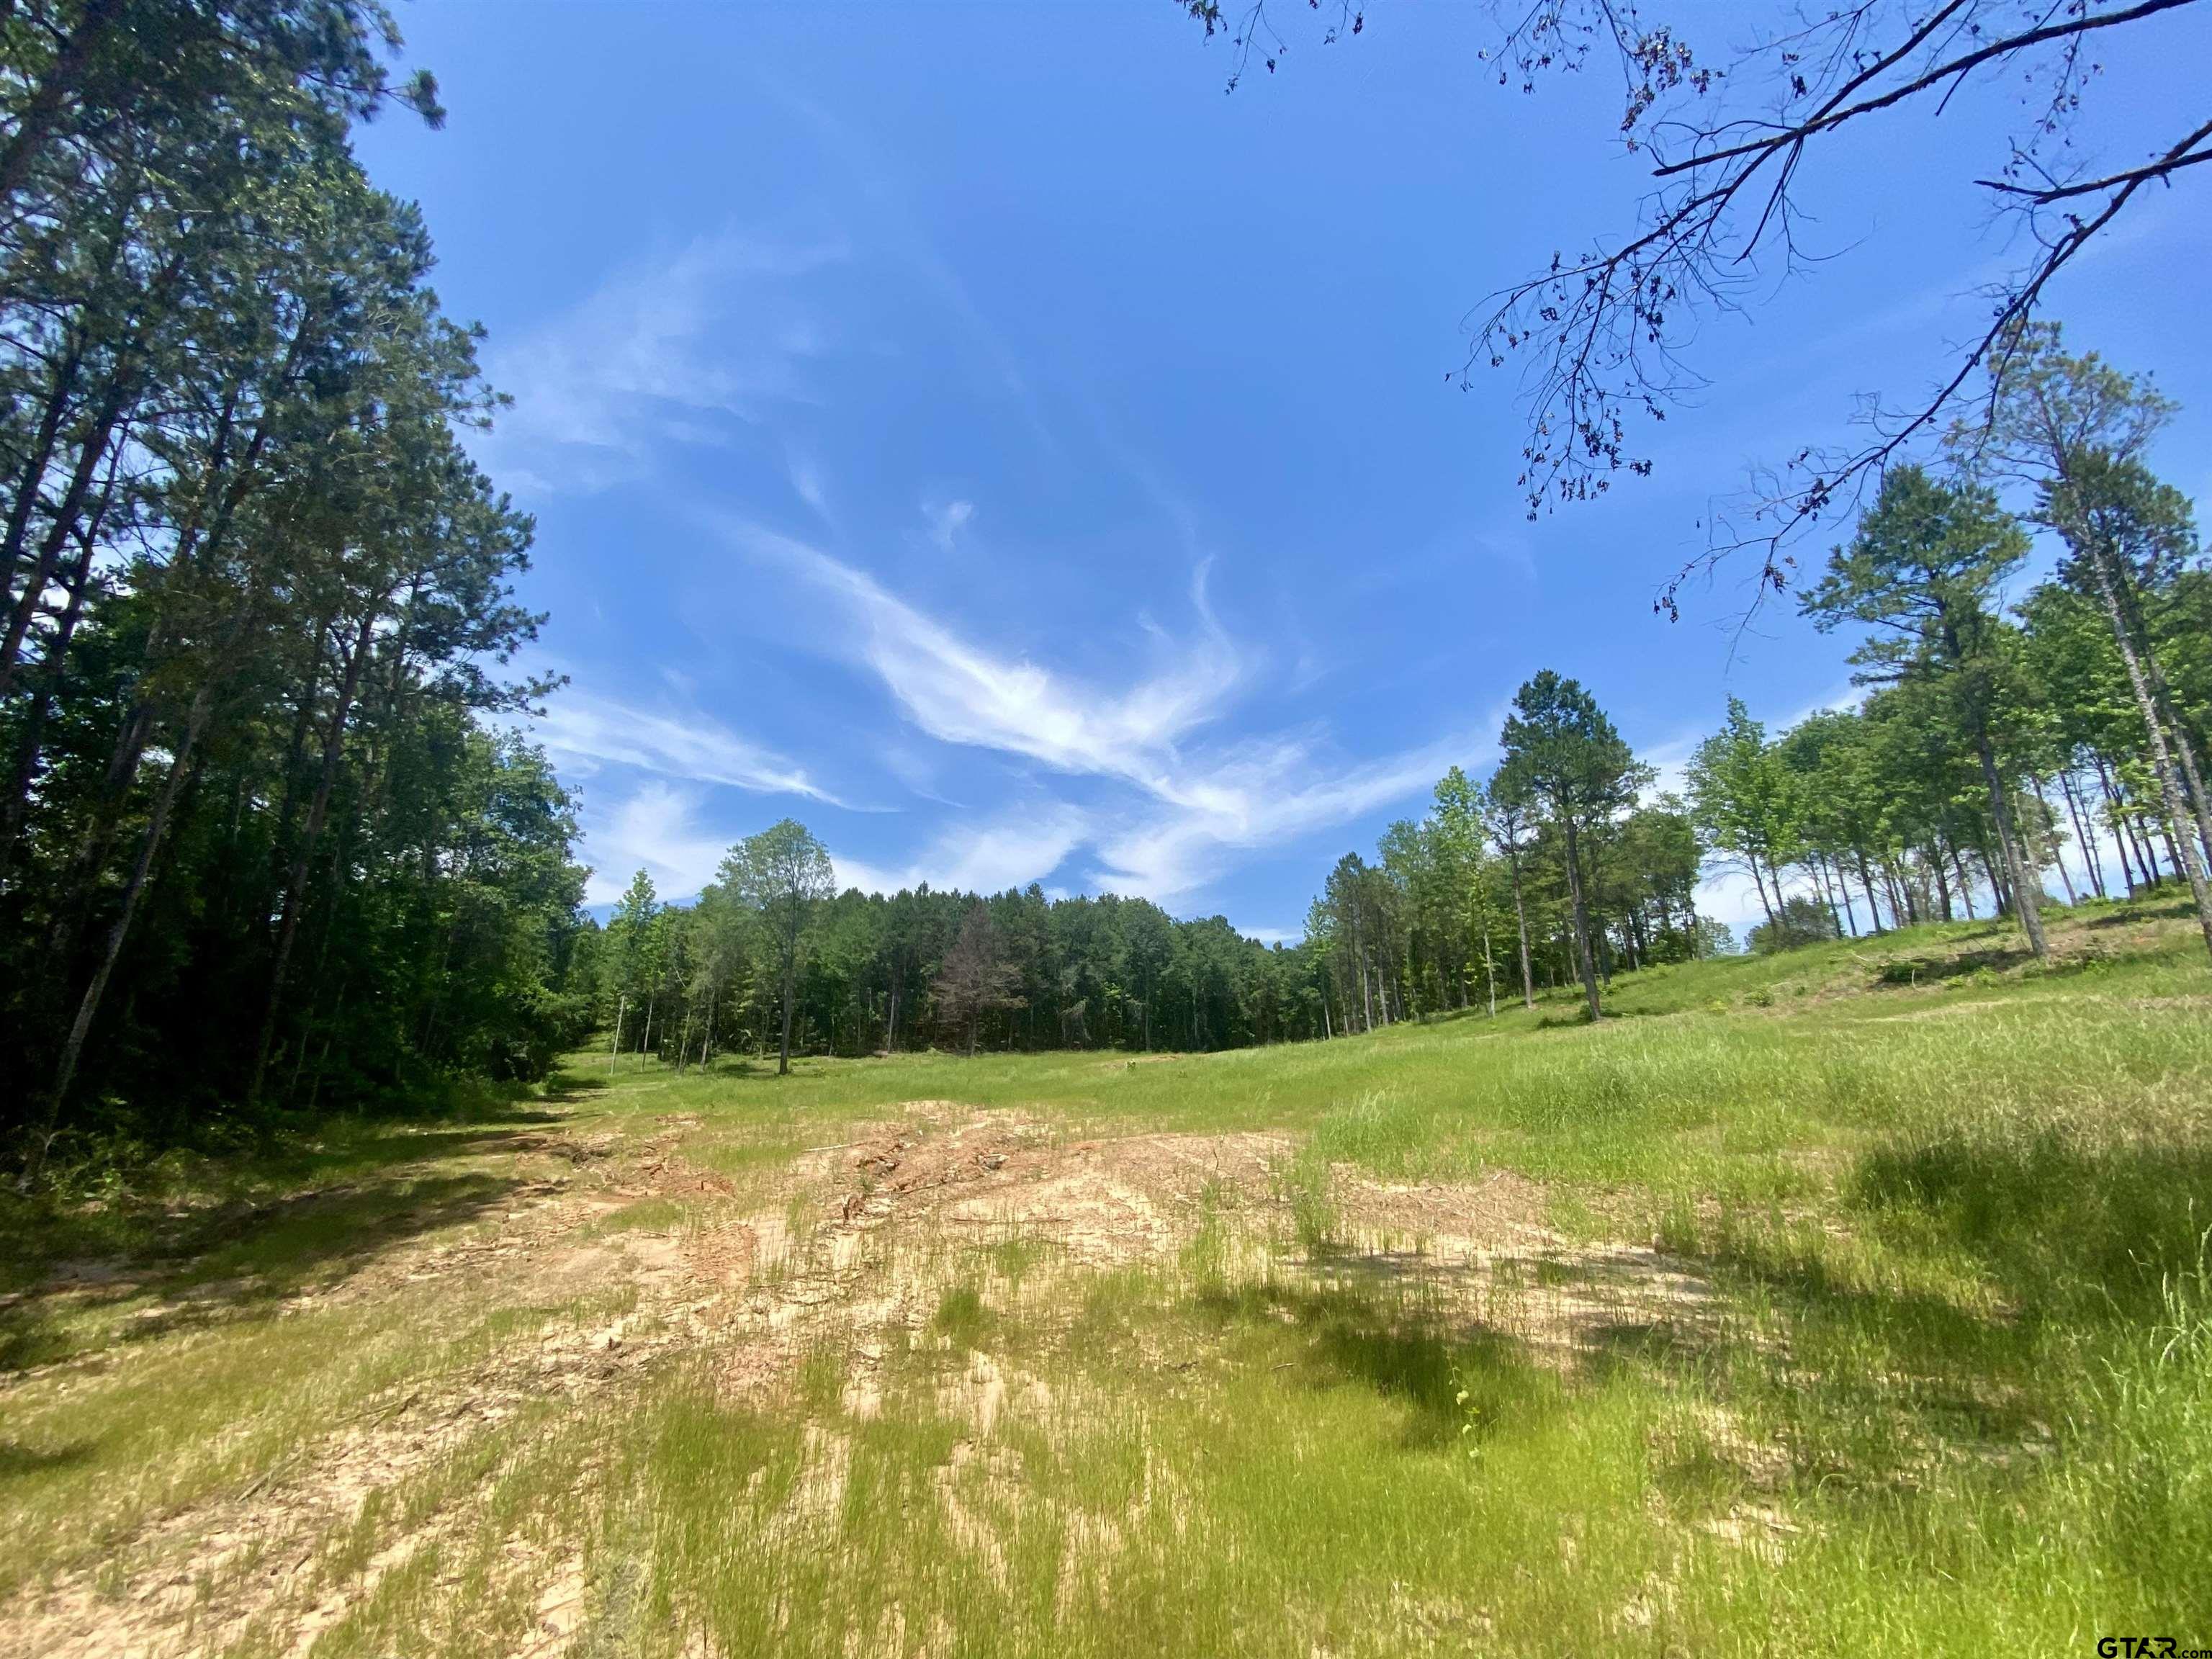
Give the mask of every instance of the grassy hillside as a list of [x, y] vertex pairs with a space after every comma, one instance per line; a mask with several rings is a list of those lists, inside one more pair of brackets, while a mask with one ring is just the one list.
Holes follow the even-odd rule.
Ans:
[[1594, 1029], [1560, 1000], [1319, 1044], [1201, 1056], [911, 1056], [684, 1074], [581, 1055], [544, 1096], [410, 1125], [349, 1125], [250, 1162], [169, 1163], [6, 1218], [10, 1271], [0, 1340], [0, 1653], [638, 1654], [2067, 1652], [2148, 1632], [2212, 1646], [2212, 975], [2178, 915], [2100, 905], [2059, 920], [2053, 966], [2027, 963], [2005, 928], [1977, 923], [1621, 977]]

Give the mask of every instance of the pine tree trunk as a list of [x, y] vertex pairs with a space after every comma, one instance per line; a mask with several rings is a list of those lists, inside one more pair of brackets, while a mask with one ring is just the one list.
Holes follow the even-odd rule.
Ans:
[[81, 618], [93, 573], [94, 538], [115, 483], [112, 469], [106, 495], [81, 533], [81, 555], [64, 580], [68, 598], [43, 656], [39, 679], [21, 716], [15, 763], [5, 803], [0, 805], [0, 887], [4, 887], [15, 854], [43, 746], [44, 732], [64, 682], [69, 649]]
[[795, 954], [787, 954], [782, 976], [782, 1000], [778, 1076], [788, 1075], [793, 1029], [795, 978]]
[[344, 670], [323, 746], [317, 783], [306, 823], [289, 873], [270, 983], [246, 1097], [249, 1109], [258, 1104], [283, 994], [289, 962], [305, 899], [307, 872], [316, 842], [325, 823], [343, 750], [343, 736], [368, 654], [378, 609], [373, 606], [363, 617]]
[[0, 531], [0, 603], [15, 599], [15, 578], [28, 539], [31, 518], [43, 492], [42, 486], [59, 441], [61, 426], [67, 415], [82, 362], [83, 341], [80, 334], [72, 329], [68, 347], [53, 374], [39, 423], [31, 439], [24, 465], [17, 474], [3, 532]]
[[1990, 799], [1991, 810], [2011, 891], [2012, 908], [2028, 939], [2032, 951], [2039, 961], [2048, 959], [2049, 949], [2039, 913], [2040, 876], [2029, 866], [2008, 798], [1986, 736], [1977, 733], [1977, 753]]
[[[2090, 562], [2106, 605], [2107, 615], [2148, 733], [2153, 763], [2165, 810], [2169, 836], [2187, 819], [2182, 809], [2173, 768], [2154, 693], [2126, 623], [2119, 594], [2120, 574], [2111, 568], [2113, 555], [2100, 538], [2091, 538]], [[2187, 879], [2209, 953], [2212, 953], [2212, 890], [2209, 890], [2204, 868], [2190, 838], [2183, 833], [2175, 849], [2177, 860]]]
[[2203, 781], [2199, 773], [2196, 752], [2177, 714], [2170, 722], [2174, 750], [2188, 786], [2190, 802], [2198, 834], [2197, 856], [2201, 860], [2212, 859], [2212, 807], [2208, 807]]
[[[2164, 719], [2181, 774], [2187, 784], [2189, 808], [2197, 833], [2197, 843], [2191, 860], [2200, 866], [2212, 856], [2212, 802], [2208, 801], [2185, 724], [2180, 717], [2142, 613], [2140, 599], [2123, 571], [2114, 568], [2112, 579], [2124, 612], [2125, 629], [2131, 641], [2138, 641], [2141, 662], [2156, 710]], [[2187, 839], [2179, 817], [2169, 823], [2169, 836]]]
[[1884, 932], [1868, 860], [1863, 850], [1854, 848], [1854, 854], [1863, 892], [1869, 908], [1870, 930], [1876, 937]]
[[2079, 902], [2078, 895], [2057, 841], [2056, 831], [2056, 816], [2050, 806], [2045, 783], [2039, 776], [2033, 780], [2034, 791], [2039, 803], [2042, 807], [2046, 822], [2053, 827], [2049, 839], [2051, 860], [2059, 872], [2069, 908]]
[[119, 370], [116, 380], [82, 444], [66, 490], [33, 561], [0, 643], [0, 697], [11, 690], [21, 645], [60, 556], [83, 512], [101, 461], [106, 457], [128, 390]]
[[2100, 794], [2114, 838], [2129, 895], [2132, 898], [2138, 890], [2137, 865], [2131, 854], [2134, 850], [2123, 809], [2103, 757], [2100, 755], [2092, 755], [2097, 773]]
[[2101, 848], [2091, 832], [2078, 799], [2072, 774], [2062, 769], [2059, 777], [2063, 797], [2066, 802], [2077, 839], [2081, 848], [2092, 889], [2100, 899], [2109, 897], [2101, 866]]
[[1487, 1000], [1488, 1017], [1494, 1019], [1497, 1010], [1496, 976], [1487, 903], [1486, 898], [1482, 925], [1482, 937]]
[[1579, 863], [1579, 842], [1576, 823], [1571, 811], [1560, 814], [1564, 827], [1576, 963], [1583, 984], [1589, 1017], [1594, 1023], [1601, 1018], [1599, 991], [1591, 951], [1588, 919]]
[[88, 0], [76, 27], [59, 46], [43, 77], [18, 118], [15, 129], [0, 152], [0, 202], [9, 202], [22, 187], [71, 94], [76, 91], [94, 52], [121, 9], [120, 0]]
[[111, 927], [98, 964], [82, 995], [64, 1043], [38, 1133], [34, 1134], [18, 1189], [27, 1191], [35, 1184], [50, 1146], [87, 1037], [125, 942], [156, 854], [165, 837], [170, 816], [190, 770], [188, 762], [204, 730], [212, 702], [212, 686], [204, 684], [190, 709], [184, 731], [141, 836], [139, 851], [122, 894], [121, 909]]
[[1839, 857], [1831, 858], [1835, 891], [1841, 898], [1850, 937], [1855, 939], [1860, 936], [1851, 901], [1850, 897], [1845, 873]]
[[2143, 816], [2140, 813], [2130, 815], [2130, 824], [2139, 868], [2145, 873], [2147, 888], [2154, 887], [2166, 878], [2166, 872], [2158, 863], [2155, 854], [2155, 842]]
[[1376, 1027], [1376, 1007], [1373, 991], [1367, 985], [1367, 952], [1360, 945], [1360, 924], [1357, 910], [1352, 917], [1352, 955], [1360, 966], [1360, 1030], [1374, 1030]]
[[1516, 916], [1521, 971], [1525, 1008], [1533, 1010], [1534, 1006], [1534, 985], [1528, 933], [1521, 876], [1516, 854], [1508, 855]]
[[1838, 908], [1834, 891], [1829, 882], [1825, 860], [1817, 852], [1812, 858], [1812, 867], [1817, 886], [1831, 915], [1832, 924], [1839, 938], [1844, 935], [1844, 931], [1842, 914]]

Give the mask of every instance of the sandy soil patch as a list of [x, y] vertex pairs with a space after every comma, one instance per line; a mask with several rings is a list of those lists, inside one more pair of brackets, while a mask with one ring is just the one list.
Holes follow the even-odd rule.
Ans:
[[[566, 1168], [519, 1186], [494, 1214], [463, 1229], [394, 1246], [293, 1306], [449, 1294], [507, 1306], [556, 1306], [598, 1297], [626, 1311], [593, 1322], [560, 1318], [519, 1332], [459, 1373], [395, 1389], [239, 1492], [158, 1518], [110, 1558], [0, 1608], [0, 1656], [150, 1659], [226, 1646], [252, 1631], [276, 1631], [301, 1654], [428, 1541], [473, 1519], [471, 1497], [430, 1516], [336, 1583], [318, 1577], [321, 1548], [365, 1504], [524, 1410], [623, 1388], [670, 1356], [707, 1352], [733, 1395], [778, 1399], [810, 1353], [838, 1353], [844, 1405], [862, 1418], [881, 1410], [889, 1340], [944, 1342], [930, 1328], [947, 1287], [974, 1276], [976, 1245], [1036, 1247], [1036, 1272], [1061, 1275], [1170, 1259], [1214, 1216], [1277, 1241], [1287, 1236], [1281, 1172], [1297, 1145], [1281, 1134], [1138, 1134], [1073, 1139], [1016, 1115], [919, 1100], [844, 1141], [801, 1151], [769, 1185], [777, 1207], [747, 1210], [732, 1182], [687, 1160], [678, 1148], [698, 1121], [672, 1114], [649, 1138], [547, 1134], [506, 1149], [557, 1158]], [[1461, 1183], [1387, 1183], [1339, 1170], [1333, 1182], [1344, 1223], [1338, 1248], [1273, 1267], [1341, 1285], [1407, 1285], [1426, 1312], [1510, 1334], [1564, 1363], [1621, 1340], [1704, 1340], [1720, 1317], [1713, 1288], [1680, 1263], [1644, 1246], [1579, 1247], [1546, 1228], [1544, 1188], [1507, 1172]], [[940, 1406], [971, 1425], [970, 1455], [989, 1459], [1008, 1413], [1049, 1414], [1046, 1387], [986, 1353], [958, 1350]], [[553, 1559], [516, 1566], [540, 1592], [527, 1653], [562, 1652], [583, 1616], [581, 1564]], [[972, 1480], [953, 1470], [940, 1496], [960, 1535], [988, 1558], [992, 1543]], [[681, 1226], [600, 1230], [592, 1223], [649, 1198], [682, 1200]], [[841, 1462], [826, 1443], [809, 1455], [823, 1474], [810, 1503], [827, 1503]]]

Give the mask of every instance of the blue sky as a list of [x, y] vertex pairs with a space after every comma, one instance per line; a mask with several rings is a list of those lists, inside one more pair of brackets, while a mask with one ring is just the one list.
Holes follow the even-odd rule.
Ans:
[[[551, 612], [540, 662], [572, 676], [538, 732], [581, 795], [595, 902], [646, 866], [667, 896], [694, 892], [730, 842], [788, 813], [823, 837], [847, 882], [1131, 891], [1269, 937], [1294, 937], [1328, 865], [1423, 803], [1446, 764], [1483, 769], [1512, 689], [1543, 665], [1583, 678], [1646, 755], [1675, 763], [1734, 692], [1777, 723], [1848, 693], [1848, 648], [1773, 606], [1740, 639], [1738, 571], [1666, 624], [1650, 601], [1750, 465], [1844, 433], [1859, 393], [1910, 397], [1984, 310], [1974, 290], [2011, 260], [2004, 230], [1965, 179], [2021, 114], [1994, 90], [1853, 141], [1814, 174], [1821, 268], [1698, 342], [1709, 392], [1666, 426], [1655, 477], [1530, 525], [1513, 484], [1521, 430], [1509, 376], [1452, 391], [1467, 314], [1491, 288], [1631, 214], [1642, 171], [1608, 139], [1619, 100], [1595, 78], [1521, 96], [1481, 70], [1472, 6], [1378, 6], [1357, 41], [1307, 46], [1224, 97], [1228, 58], [1164, 1], [764, 7], [465, 2], [404, 10], [410, 57], [441, 76], [448, 128], [380, 119], [360, 141], [373, 177], [426, 207], [448, 310], [488, 326], [487, 370], [515, 400], [479, 453], [539, 525], [527, 600]], [[2185, 188], [2154, 199], [2063, 279], [2052, 305], [2075, 343], [2148, 368], [2188, 407], [2155, 459], [2192, 492], [2212, 483], [2212, 374], [2197, 276], [2212, 264], [2212, 215]], [[2142, 30], [2108, 60], [2116, 161], [2190, 100], [2212, 32], [2187, 15]], [[1748, 893], [1719, 883], [1712, 906], [1741, 920]], [[1691, 8], [1720, 34], [1753, 12]]]

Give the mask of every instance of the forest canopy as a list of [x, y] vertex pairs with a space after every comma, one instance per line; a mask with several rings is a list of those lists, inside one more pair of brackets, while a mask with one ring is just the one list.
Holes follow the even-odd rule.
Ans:
[[725, 1052], [866, 1054], [907, 1047], [1203, 1049], [1332, 1037], [1573, 985], [1594, 1019], [1614, 975], [1734, 947], [1698, 896], [1716, 866], [1740, 870], [1758, 897], [1755, 949], [1995, 910], [2039, 957], [2049, 879], [2072, 901], [2172, 881], [2187, 889], [2212, 950], [2205, 748], [2212, 717], [2212, 592], [2189, 500], [2150, 470], [2149, 447], [2173, 408], [2148, 380], [2071, 349], [2055, 325], [2013, 315], [1977, 355], [1977, 414], [1881, 473], [1856, 526], [1798, 596], [1816, 626], [1845, 635], [1864, 696], [1772, 732], [1736, 702], [1673, 780], [1626, 742], [1591, 685], [1547, 669], [1518, 689], [1486, 777], [1452, 767], [1425, 807], [1323, 874], [1299, 940], [1267, 943], [1133, 896], [838, 890], [828, 848], [789, 819], [738, 843], [696, 899], [666, 904], [641, 872], [603, 924], [586, 913], [576, 800], [528, 732], [555, 682], [516, 667], [544, 619], [517, 599], [536, 528], [477, 463], [468, 442], [503, 406], [477, 366], [480, 331], [441, 311], [422, 215], [369, 182], [352, 149], [355, 125], [382, 112], [441, 119], [434, 82], [392, 68], [400, 41], [386, 13], [358, 0], [270, 0], [207, 7], [172, 0], [48, 1], [0, 23], [0, 1001], [9, 1026], [0, 1130], [29, 1181], [55, 1147], [210, 1143], [419, 1096], [453, 1078], [532, 1081], [584, 1043], [692, 1066]]
[[371, 185], [349, 148], [350, 125], [394, 103], [436, 119], [434, 86], [386, 70], [398, 36], [381, 8], [341, 0], [218, 5], [122, 1], [12, 8], [5, 24], [8, 139], [0, 160], [0, 459], [7, 495], [0, 563], [0, 964], [10, 1042], [0, 1119], [34, 1171], [56, 1131], [124, 1129], [160, 1143], [368, 1097], [453, 1071], [534, 1077], [578, 1029], [558, 988], [582, 892], [569, 795], [513, 722], [548, 688], [505, 668], [542, 621], [513, 600], [533, 528], [472, 462], [462, 438], [497, 405], [476, 366], [477, 331], [446, 318], [428, 283], [434, 255], [418, 211]]

